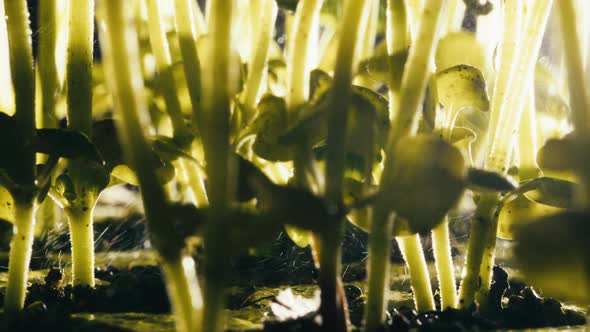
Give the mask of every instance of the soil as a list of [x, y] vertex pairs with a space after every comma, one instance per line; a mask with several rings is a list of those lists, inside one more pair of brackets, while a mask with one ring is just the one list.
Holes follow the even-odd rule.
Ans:
[[[127, 331], [121, 328], [89, 320], [71, 318], [71, 314], [83, 312], [102, 313], [119, 313], [138, 312], [158, 314], [168, 313], [170, 308], [158, 266], [136, 266], [128, 269], [110, 267], [96, 271], [96, 276], [99, 281], [96, 288], [63, 286], [63, 272], [58, 268], [50, 268], [43, 283], [33, 283], [29, 288], [24, 312], [18, 315], [0, 316], [0, 331], [108, 331]], [[383, 331], [460, 331], [566, 326], [586, 324], [584, 316], [579, 312], [565, 308], [555, 299], [541, 297], [531, 288], [518, 281], [508, 280], [508, 274], [502, 268], [495, 267], [490, 308], [484, 316], [474, 310], [456, 310], [452, 309], [418, 314], [407, 306], [391, 308]], [[273, 281], [278, 288], [277, 280], [264, 273], [247, 283], [247, 279], [268, 268], [276, 268], [278, 260], [274, 262], [266, 257], [267, 264], [260, 268], [251, 256], [249, 260], [237, 259], [235, 265], [239, 272], [231, 279], [234, 283], [228, 297], [228, 310], [238, 310], [248, 306], [260, 311], [262, 301], [276, 302], [276, 292], [270, 291], [268, 295], [252, 300], [252, 296], [262, 282]], [[311, 312], [305, 316], [280, 322], [271, 316], [264, 322], [263, 331], [320, 331], [318, 312]], [[348, 283], [345, 287], [352, 322], [356, 327], [361, 324], [365, 299], [361, 284]], [[295, 270], [280, 266], [284, 270], [291, 270], [278, 280], [284, 282], [290, 273], [292, 283], [315, 277], [315, 273], [300, 268]]]

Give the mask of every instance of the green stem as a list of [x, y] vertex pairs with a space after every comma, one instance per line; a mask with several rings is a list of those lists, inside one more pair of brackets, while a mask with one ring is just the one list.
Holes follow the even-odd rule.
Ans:
[[[326, 198], [330, 204], [338, 205], [342, 202], [342, 197], [346, 150], [346, 141], [348, 117], [348, 107], [351, 97], [352, 76], [354, 63], [354, 57], [359, 35], [361, 19], [365, 11], [370, 10], [370, 6], [366, 6], [366, 0], [348, 1], [344, 14], [341, 38], [339, 44], [333, 84], [331, 94], [331, 105], [328, 116], [329, 117], [326, 160], [326, 185], [325, 192]], [[331, 235], [321, 234], [320, 277], [320, 284], [322, 291], [322, 304], [321, 308], [324, 327], [330, 331], [345, 331], [349, 330], [345, 299], [339, 290], [340, 283], [340, 247], [344, 233], [343, 220], [338, 220], [336, 230]]]
[[27, 286], [29, 267], [32, 251], [34, 227], [34, 206], [30, 203], [16, 203], [15, 205], [15, 212], [14, 233], [10, 245], [9, 268], [7, 287], [4, 302], [4, 309], [6, 313], [14, 313], [23, 309]]
[[203, 124], [202, 137], [205, 154], [208, 183], [207, 190], [210, 204], [208, 221], [205, 227], [205, 245], [208, 255], [204, 263], [205, 287], [204, 300], [203, 331], [217, 332], [223, 329], [224, 316], [225, 282], [229, 263], [227, 259], [225, 239], [229, 221], [226, 217], [228, 209], [233, 199], [233, 190], [235, 177], [230, 174], [230, 153], [229, 135], [231, 86], [234, 82], [230, 70], [230, 65], [232, 21], [234, 5], [232, 0], [218, 0], [211, 3], [209, 30], [211, 37], [211, 44], [208, 57], [211, 61], [210, 65], [204, 67], [203, 76]]
[[208, 204], [208, 200], [207, 195], [202, 176], [201, 176], [199, 167], [191, 161], [187, 160], [180, 160], [181, 169], [184, 174], [186, 181], [191, 192], [193, 196], [193, 203], [198, 207], [206, 207]]
[[[529, 8], [524, 8], [530, 10], [521, 35], [522, 40], [517, 41], [521, 49], [510, 55], [518, 58], [501, 58], [501, 67], [506, 63], [515, 63], [512, 82], [503, 105], [498, 108], [492, 103], [492, 111], [499, 110], [498, 126], [494, 132], [492, 143], [488, 145], [486, 164], [487, 169], [505, 174], [507, 171], [520, 119], [524, 107], [525, 97], [529, 94], [526, 90], [530, 85], [552, 3], [552, 0], [537, 1]], [[481, 197], [474, 221], [471, 226], [471, 233], [468, 245], [468, 251], [464, 276], [461, 286], [460, 297], [460, 305], [464, 307], [470, 306], [476, 296], [470, 292], [477, 292], [479, 303], [485, 306], [490, 285], [492, 270], [494, 264], [497, 224], [496, 210], [499, 203], [500, 196], [496, 194], [486, 194]], [[514, 77], [522, 77], [518, 85]]]
[[166, 31], [163, 26], [161, 11], [161, 4], [160, 0], [146, 0], [147, 8], [149, 37], [153, 53], [155, 58], [156, 66], [166, 106], [166, 110], [171, 119], [174, 137], [178, 144], [186, 150], [190, 148], [190, 144], [192, 140], [192, 135], [189, 128], [185, 122], [182, 113], [180, 102], [178, 98], [176, 81], [174, 77], [171, 56]]
[[60, 85], [57, 67], [56, 55], [58, 28], [57, 11], [57, 4], [56, 0], [48, 0], [39, 3], [39, 26], [46, 28], [39, 30], [39, 44], [37, 62], [39, 72], [42, 101], [41, 112], [38, 116], [39, 118], [37, 122], [38, 127], [43, 128], [53, 128], [57, 127], [57, 116], [55, 110], [56, 104], [60, 94]]
[[[4, 3], [6, 21], [11, 23], [7, 25], [9, 45], [11, 74], [15, 98], [16, 111], [14, 116], [18, 130], [26, 150], [20, 157], [19, 168], [14, 175], [13, 181], [22, 185], [33, 187], [35, 179], [35, 152], [31, 148], [35, 133], [35, 82], [32, 51], [31, 32], [29, 21], [29, 14], [26, 0], [11, 0]], [[25, 200], [33, 199], [32, 195]]]
[[420, 237], [417, 233], [416, 235], [406, 236], [396, 238], [409, 270], [416, 310], [420, 312], [434, 311], [435, 307], [429, 272], [423, 252]]
[[535, 178], [541, 174], [536, 159], [538, 149], [537, 145], [536, 116], [534, 88], [530, 87], [528, 92], [527, 101], [522, 118], [520, 121], [520, 131], [518, 139], [519, 149], [519, 178], [520, 182]]
[[93, 52], [94, 16], [94, 0], [79, 0], [70, 2], [69, 15], [69, 33], [67, 59], [67, 81], [68, 127], [90, 136], [92, 125], [92, 74]]
[[201, 322], [202, 295], [196, 278], [195, 269], [195, 263], [192, 257], [185, 255], [176, 260], [162, 262], [162, 268], [166, 282], [166, 285], [173, 313], [176, 320], [176, 331], [181, 332], [186, 332], [199, 331]]
[[260, 20], [255, 25], [257, 29], [253, 31], [255, 35], [252, 46], [252, 51], [251, 62], [249, 66], [248, 77], [245, 83], [242, 97], [242, 101], [247, 111], [252, 112], [256, 107], [261, 90], [264, 74], [266, 71], [268, 53], [271, 42], [273, 39], [273, 35], [278, 9], [275, 1], [267, 0], [256, 0], [251, 2], [250, 6], [253, 6], [253, 10], [260, 17], [251, 17], [251, 19]]
[[[127, 15], [129, 3], [117, 0], [101, 0], [99, 8], [100, 37], [108, 86], [115, 97], [115, 111], [121, 122], [120, 133], [126, 157], [136, 173], [140, 183], [141, 192], [151, 237], [154, 245], [164, 262], [166, 282], [168, 290], [174, 290], [183, 295], [177, 296], [175, 291], [171, 296], [179, 328], [190, 327], [195, 331], [199, 331], [198, 327], [192, 327], [199, 321], [193, 321], [193, 317], [199, 317], [194, 312], [201, 309], [201, 304], [196, 293], [198, 285], [190, 273], [194, 274], [194, 268], [191, 272], [183, 263], [184, 273], [178, 265], [181, 257], [180, 252], [183, 246], [170, 231], [168, 201], [164, 188], [156, 174], [152, 151], [144, 135], [144, 128], [149, 128], [149, 118], [145, 116], [147, 109], [143, 96], [143, 84], [141, 75], [137, 34]], [[191, 301], [185, 300], [192, 297]]]
[[[408, 32], [408, 21], [405, 1], [401, 0], [388, 0], [387, 5], [387, 29], [386, 38], [388, 54], [391, 56], [400, 51], [406, 48], [409, 43]], [[401, 78], [396, 76], [390, 78], [389, 97], [389, 107], [390, 119], [396, 118], [396, 108], [399, 102], [399, 98]], [[393, 57], [390, 63], [390, 68], [394, 68]]]
[[198, 36], [196, 26], [196, 20], [193, 14], [194, 12], [193, 6], [197, 5], [191, 0], [174, 0], [175, 10], [175, 21], [181, 55], [183, 62], [183, 67], [187, 83], [193, 109], [193, 116], [195, 128], [199, 128], [202, 122], [198, 120], [201, 104], [201, 74], [200, 63], [196, 45]]
[[365, 331], [369, 332], [378, 331], [382, 329], [385, 318], [389, 290], [390, 254], [391, 250], [392, 228], [393, 221], [388, 209], [379, 209], [380, 205], [373, 209], [373, 215], [369, 237], [368, 284], [367, 303], [365, 307]]
[[440, 224], [432, 230], [432, 238], [435, 261], [438, 279], [441, 302], [441, 310], [448, 308], [456, 308], [457, 304], [457, 288], [454, 270], [454, 266], [451, 251], [451, 247], [449, 235], [449, 226], [448, 219], [446, 216], [442, 223]]
[[301, 0], [298, 4], [292, 28], [291, 30], [293, 34], [289, 39], [287, 65], [287, 85], [288, 91], [286, 99], [287, 107], [290, 112], [295, 112], [308, 100], [309, 94], [309, 85], [310, 73], [309, 69], [310, 55], [313, 43], [311, 39], [313, 26], [319, 23], [319, 13], [324, 0]]
[[[92, 214], [93, 206], [80, 209], [74, 208], [65, 208], [65, 212], [68, 218], [71, 238], [72, 252], [72, 260], [73, 282], [73, 286], [87, 286], [94, 287], [95, 283], [94, 276], [94, 244], [93, 221]], [[96, 200], [88, 203], [93, 204]]]
[[488, 237], [490, 233], [494, 234], [497, 227], [497, 221], [496, 216], [499, 199], [499, 195], [494, 193], [492, 194], [481, 194], [471, 226], [470, 235], [468, 244], [464, 270], [459, 292], [459, 308], [468, 308], [474, 301], [476, 292], [482, 285], [480, 278], [480, 270], [482, 263]]

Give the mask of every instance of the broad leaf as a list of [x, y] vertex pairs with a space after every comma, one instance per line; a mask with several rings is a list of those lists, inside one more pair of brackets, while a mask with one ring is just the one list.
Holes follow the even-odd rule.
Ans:
[[98, 162], [102, 162], [102, 157], [97, 149], [87, 136], [79, 132], [68, 129], [60, 129], [49, 128], [45, 129], [38, 129], [35, 142], [34, 143], [36, 151], [42, 153], [71, 159], [82, 158]]
[[460, 151], [449, 143], [437, 137], [429, 135], [420, 135], [401, 139], [396, 146], [392, 155], [394, 159], [390, 183], [384, 183], [381, 192], [391, 204], [394, 211], [403, 218], [408, 220], [411, 232], [425, 233], [437, 225], [445, 215], [458, 201], [464, 189], [464, 181], [465, 163]]
[[[392, 85], [390, 86], [395, 90], [399, 89], [404, 68], [408, 55], [408, 50], [403, 50], [392, 55], [384, 54], [377, 54], [372, 57], [359, 62], [357, 75], [365, 76], [372, 80]], [[396, 78], [395, 81], [391, 78]]]
[[497, 236], [502, 239], [513, 240], [515, 237], [515, 232], [517, 228], [527, 224], [539, 218], [554, 214], [562, 211], [562, 209], [553, 207], [535, 202], [525, 196], [521, 195], [510, 201], [499, 206]]
[[106, 119], [93, 123], [92, 131], [92, 141], [104, 159], [107, 167], [110, 172], [114, 167], [125, 163], [121, 143], [119, 139], [115, 121], [112, 119]]
[[576, 302], [580, 304], [590, 304], [590, 258], [588, 254], [590, 250], [590, 241], [586, 238], [590, 231], [590, 215], [585, 211], [568, 211], [542, 218], [519, 228], [516, 234], [516, 243], [515, 252], [519, 265], [526, 277], [533, 285], [542, 289], [544, 294]]
[[14, 220], [14, 201], [9, 191], [4, 187], [0, 185], [0, 220], [4, 220], [13, 224]]
[[575, 194], [578, 189], [576, 183], [561, 179], [546, 177], [541, 177], [533, 179], [522, 184], [515, 190], [505, 197], [505, 201], [508, 201], [519, 195], [524, 195], [528, 198], [538, 203], [559, 208], [572, 208], [575, 206], [574, 202]]

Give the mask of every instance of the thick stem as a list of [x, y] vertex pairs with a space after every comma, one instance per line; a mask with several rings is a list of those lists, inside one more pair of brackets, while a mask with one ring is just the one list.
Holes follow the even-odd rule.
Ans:
[[230, 172], [230, 150], [229, 141], [230, 105], [232, 78], [230, 68], [232, 21], [234, 5], [232, 0], [218, 0], [211, 3], [209, 29], [211, 36], [211, 44], [208, 56], [211, 61], [210, 65], [203, 67], [203, 124], [202, 137], [205, 154], [208, 181], [207, 190], [210, 204], [208, 221], [205, 227], [205, 245], [208, 255], [204, 263], [205, 285], [204, 300], [203, 331], [217, 332], [223, 329], [224, 316], [223, 311], [225, 294], [224, 290], [227, 272], [229, 265], [226, 254], [226, 245], [224, 241], [228, 227], [227, 210], [233, 199], [235, 177]]
[[367, 303], [365, 309], [365, 331], [369, 332], [378, 331], [382, 329], [385, 318], [389, 289], [390, 259], [392, 232], [392, 227], [393, 221], [388, 209], [382, 210], [375, 208], [373, 211], [373, 215], [369, 237], [368, 284]]
[[163, 262], [162, 266], [168, 294], [175, 319], [176, 327], [176, 331], [181, 332], [186, 332], [199, 331], [201, 322], [202, 297], [200, 288], [195, 273], [195, 263], [192, 257], [188, 256], [182, 256], [177, 259]]
[[39, 31], [39, 44], [37, 61], [39, 73], [42, 100], [41, 112], [38, 116], [37, 126], [43, 128], [52, 128], [57, 127], [57, 117], [55, 111], [56, 104], [60, 93], [60, 86], [56, 58], [56, 54], [58, 30], [58, 26], [57, 0], [48, 0], [39, 3], [39, 26], [46, 28]]
[[67, 59], [67, 96], [68, 112], [67, 116], [68, 122], [68, 127], [90, 136], [92, 125], [92, 74], [93, 52], [94, 16], [94, 0], [78, 0], [70, 2], [69, 15], [69, 33]]
[[419, 234], [406, 236], [396, 238], [409, 270], [412, 286], [413, 294], [416, 310], [420, 312], [435, 311], [435, 306], [428, 268], [426, 262]]
[[65, 211], [68, 218], [70, 231], [72, 250], [72, 256], [73, 286], [87, 286], [94, 287], [95, 283], [94, 276], [94, 243], [93, 220], [92, 216], [93, 206], [80, 209], [74, 208], [66, 208]]
[[433, 248], [438, 279], [441, 302], [441, 310], [448, 308], [456, 308], [457, 304], [457, 288], [453, 261], [451, 253], [451, 247], [449, 235], [449, 228], [448, 219], [446, 218], [436, 227], [432, 231], [432, 236]]
[[[32, 187], [35, 180], [35, 151], [31, 148], [35, 133], [35, 82], [32, 51], [31, 32], [29, 21], [29, 14], [26, 0], [11, 0], [4, 3], [6, 22], [11, 22], [7, 26], [10, 60], [11, 75], [15, 97], [15, 103], [16, 111], [14, 116], [19, 133], [26, 151], [19, 155], [19, 169], [14, 172], [12, 180], [19, 184]], [[32, 195], [27, 200], [32, 199]]]
[[[553, 0], [543, 0], [530, 3], [528, 18], [519, 42], [520, 50], [516, 52], [517, 59], [501, 58], [501, 62], [516, 63], [515, 69], [517, 76], [523, 78], [518, 82], [513, 80], [503, 105], [499, 109], [498, 126], [495, 131], [492, 142], [488, 146], [486, 162], [486, 169], [506, 174], [519, 124], [526, 97], [528, 93], [526, 89], [530, 86], [542, 40]], [[499, 203], [500, 195], [485, 194], [481, 197], [471, 229], [464, 278], [461, 286], [460, 297], [460, 305], [464, 307], [470, 306], [475, 296], [472, 292], [478, 292], [478, 299], [482, 305], [485, 301], [481, 300], [486, 297], [489, 290], [492, 271], [494, 263], [497, 226], [496, 209]], [[473, 257], [476, 253], [479, 257]], [[480, 210], [479, 205], [483, 205]]]
[[10, 246], [9, 267], [7, 287], [4, 302], [4, 309], [6, 313], [14, 313], [23, 309], [26, 292], [28, 275], [34, 237], [34, 208], [32, 203], [15, 203], [15, 221], [13, 229], [13, 235]]
[[476, 291], [482, 286], [480, 275], [480, 271], [488, 237], [490, 233], [496, 234], [497, 222], [496, 216], [499, 199], [499, 195], [494, 193], [492, 194], [481, 194], [471, 226], [469, 239], [466, 256], [465, 265], [459, 292], [459, 308], [468, 308], [474, 301]]
[[[371, 8], [365, 5], [366, 0], [348, 1], [345, 11], [343, 20], [342, 33], [338, 48], [334, 79], [331, 94], [331, 105], [328, 116], [329, 117], [326, 160], [326, 185], [325, 192], [326, 198], [330, 204], [338, 205], [342, 202], [342, 197], [346, 150], [346, 141], [348, 117], [348, 107], [351, 97], [352, 76], [355, 52], [359, 35], [359, 29], [363, 13]], [[348, 319], [346, 309], [346, 299], [343, 295], [339, 279], [340, 267], [340, 248], [344, 232], [343, 220], [338, 220], [335, 231], [331, 235], [321, 234], [320, 279], [324, 281], [322, 285], [322, 313], [324, 326], [327, 331], [348, 331]]]

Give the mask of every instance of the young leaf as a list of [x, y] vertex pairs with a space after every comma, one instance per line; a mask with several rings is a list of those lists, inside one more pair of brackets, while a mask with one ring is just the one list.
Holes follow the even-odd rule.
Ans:
[[486, 59], [485, 52], [481, 44], [478, 42], [475, 34], [471, 32], [462, 31], [446, 34], [439, 42], [435, 57], [435, 64], [438, 71], [444, 70], [459, 65], [468, 65], [476, 68], [484, 72], [486, 68]]
[[67, 173], [63, 173], [56, 178], [55, 183], [55, 188], [57, 192], [69, 202], [76, 200], [77, 196], [76, 189], [74, 184], [72, 180]]
[[9, 191], [4, 187], [0, 184], [0, 220], [4, 220], [13, 224], [14, 220], [14, 202], [12, 196]]
[[464, 108], [474, 108], [484, 112], [488, 111], [490, 104], [484, 77], [480, 70], [475, 67], [467, 65], [459, 65], [437, 72], [434, 78], [436, 90], [436, 95], [439, 102], [447, 109], [460, 110]]
[[112, 170], [115, 166], [120, 165], [125, 163], [124, 160], [121, 144], [119, 139], [115, 121], [112, 119], [106, 119], [93, 123], [92, 131], [92, 141], [104, 159], [108, 170]]
[[537, 155], [537, 162], [542, 169], [546, 169], [560, 171], [570, 171], [576, 169], [576, 165], [577, 163], [575, 149], [573, 140], [571, 136], [567, 136], [560, 139], [550, 139], [542, 146]]
[[514, 181], [507, 177], [495, 172], [492, 172], [480, 169], [470, 168], [467, 173], [466, 180], [468, 188], [477, 191], [487, 191], [506, 192], [514, 190], [517, 186]]
[[467, 8], [467, 10], [471, 11], [474, 15], [480, 16], [484, 16], [490, 13], [494, 8], [493, 3], [487, 0], [484, 2], [486, 3], [481, 3], [480, 0], [463, 0], [464, 3]]
[[96, 147], [93, 144], [85, 135], [76, 131], [65, 129], [43, 128], [45, 129], [38, 129], [34, 145], [37, 152], [71, 159], [78, 158], [86, 158], [86, 159], [102, 163], [102, 158]]
[[[399, 88], [399, 86], [408, 54], [408, 49], [396, 52], [394, 55], [382, 54], [377, 54], [372, 57], [362, 61], [359, 63], [357, 73], [359, 75], [368, 77], [370, 79], [392, 85], [393, 88]], [[398, 82], [392, 82], [392, 77], [400, 78]], [[390, 65], [392, 69], [390, 72]]]
[[152, 146], [157, 155], [163, 160], [174, 161], [180, 158], [184, 158], [193, 162], [200, 164], [197, 159], [190, 154], [183, 150], [176, 141], [172, 138], [164, 136], [157, 136], [152, 139]]
[[542, 289], [544, 294], [576, 302], [580, 304], [590, 304], [590, 258], [588, 254], [590, 250], [590, 241], [586, 238], [590, 231], [590, 215], [585, 211], [568, 211], [542, 218], [518, 228], [516, 234], [516, 241], [515, 253], [520, 267], [529, 281], [534, 285]]
[[287, 114], [286, 105], [284, 99], [270, 95], [263, 97], [258, 106], [258, 115], [251, 126], [251, 130], [257, 133], [253, 147], [253, 151], [262, 158], [273, 161], [284, 161], [291, 160], [293, 156], [293, 148], [282, 144], [279, 139], [287, 127]]
[[574, 208], [574, 196], [578, 186], [576, 183], [561, 179], [546, 177], [541, 177], [533, 179], [522, 184], [515, 190], [510, 193], [504, 199], [505, 202], [509, 201], [520, 195], [524, 195], [528, 198], [538, 203], [559, 208]]
[[400, 140], [396, 146], [392, 155], [394, 159], [391, 182], [381, 189], [381, 193], [391, 202], [391, 206], [398, 215], [408, 220], [411, 232], [425, 233], [438, 224], [449, 210], [456, 204], [464, 189], [464, 181], [465, 163], [460, 151], [449, 143], [435, 136], [422, 134], [414, 137], [406, 137]]

